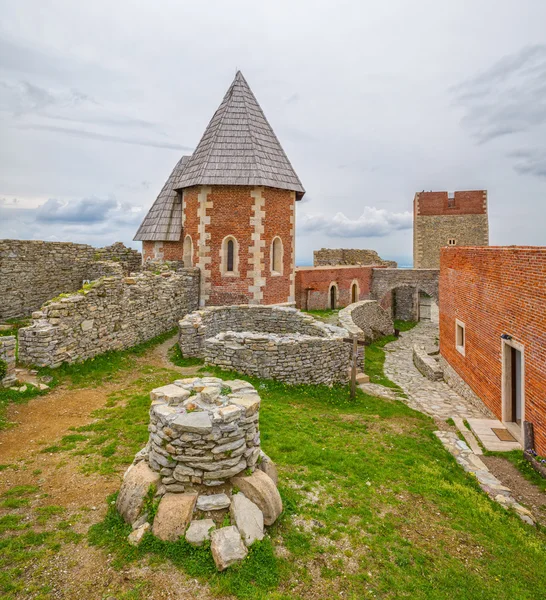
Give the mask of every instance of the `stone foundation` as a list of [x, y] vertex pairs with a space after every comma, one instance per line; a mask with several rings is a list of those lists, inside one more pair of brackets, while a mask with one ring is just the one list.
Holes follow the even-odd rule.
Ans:
[[6, 372], [3, 378], [0, 377], [0, 387], [8, 387], [16, 381], [15, 369], [16, 363], [16, 336], [0, 336], [0, 359], [6, 366]]
[[388, 312], [379, 305], [377, 301], [371, 300], [366, 300], [354, 303], [343, 309], [339, 313], [339, 324], [352, 335], [368, 344], [380, 338], [394, 333], [393, 321]]
[[19, 330], [19, 358], [21, 362], [34, 365], [56, 367], [65, 362], [71, 363], [81, 361], [111, 350], [121, 350], [148, 340], [175, 327], [180, 318], [198, 307], [199, 283], [199, 269], [191, 268], [159, 275], [146, 273], [133, 277], [107, 277], [94, 282], [80, 293], [49, 302], [33, 314], [33, 325]]
[[344, 329], [324, 324], [293, 308], [238, 305], [226, 307], [212, 307], [187, 315], [179, 324], [179, 344], [183, 356], [203, 357], [206, 362], [254, 376], [269, 379], [277, 379], [291, 384], [310, 383], [322, 383], [329, 384], [346, 382], [350, 361], [350, 345], [343, 341], [347, 333]]

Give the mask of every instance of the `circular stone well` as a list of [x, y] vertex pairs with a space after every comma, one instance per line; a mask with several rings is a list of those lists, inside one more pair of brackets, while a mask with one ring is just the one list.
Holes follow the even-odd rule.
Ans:
[[260, 454], [259, 413], [260, 399], [254, 387], [247, 382], [239, 380], [227, 381], [211, 377], [178, 380], [170, 385], [155, 389], [151, 392], [152, 404], [150, 410], [149, 440], [147, 461], [150, 467], [159, 473], [167, 491], [182, 491], [200, 484], [211, 487], [221, 485], [234, 476], [246, 470], [253, 471]]

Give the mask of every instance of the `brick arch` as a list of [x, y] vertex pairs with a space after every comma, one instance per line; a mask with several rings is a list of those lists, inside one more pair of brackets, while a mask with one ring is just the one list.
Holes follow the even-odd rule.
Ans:
[[415, 288], [426, 293], [434, 299], [437, 304], [439, 303], [438, 283], [439, 283], [439, 269], [373, 269], [370, 297], [380, 302], [390, 292], [397, 288], [406, 287]]

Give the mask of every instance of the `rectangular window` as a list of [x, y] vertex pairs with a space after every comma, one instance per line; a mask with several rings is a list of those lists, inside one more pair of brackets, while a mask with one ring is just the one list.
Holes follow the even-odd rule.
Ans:
[[454, 208], [455, 206], [455, 197], [453, 192], [448, 192], [448, 208]]
[[449, 239], [448, 240], [448, 246], [455, 246], [456, 244], [456, 240], [455, 238], [451, 238]]
[[465, 353], [465, 343], [466, 339], [465, 330], [465, 324], [460, 321], [456, 318], [455, 327], [456, 329], [455, 334], [455, 338], [456, 348], [464, 357]]

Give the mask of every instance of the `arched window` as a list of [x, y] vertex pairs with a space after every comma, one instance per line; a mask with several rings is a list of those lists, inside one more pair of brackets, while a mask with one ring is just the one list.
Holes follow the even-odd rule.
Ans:
[[329, 292], [329, 308], [333, 310], [337, 309], [338, 292], [338, 288], [336, 283], [335, 282], [330, 285]]
[[221, 274], [224, 276], [239, 276], [239, 245], [236, 239], [232, 236], [227, 236], [223, 241], [221, 246], [220, 255]]
[[184, 266], [189, 267], [193, 267], [193, 243], [191, 238], [188, 234], [184, 239], [183, 250], [183, 256]]
[[278, 236], [273, 239], [271, 246], [271, 270], [272, 274], [277, 275], [282, 275], [283, 271], [283, 244], [281, 239]]
[[226, 271], [229, 272], [233, 272], [234, 270], [234, 241], [231, 239], [227, 241], [227, 266]]

